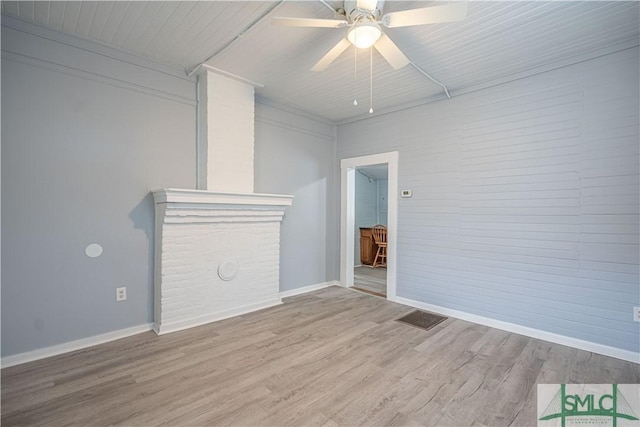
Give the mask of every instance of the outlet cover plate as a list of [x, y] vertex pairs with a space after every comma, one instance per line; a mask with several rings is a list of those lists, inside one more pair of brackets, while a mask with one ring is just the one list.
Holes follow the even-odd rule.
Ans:
[[121, 288], [116, 288], [116, 300], [117, 302], [124, 301], [128, 298], [127, 297], [126, 287], [119, 287]]

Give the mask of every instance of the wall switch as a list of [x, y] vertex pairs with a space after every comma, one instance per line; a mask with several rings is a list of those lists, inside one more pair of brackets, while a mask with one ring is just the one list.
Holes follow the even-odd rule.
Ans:
[[125, 301], [127, 298], [126, 287], [121, 287], [116, 289], [116, 301]]
[[633, 310], [633, 317], [634, 321], [640, 322], [640, 307], [634, 307]]

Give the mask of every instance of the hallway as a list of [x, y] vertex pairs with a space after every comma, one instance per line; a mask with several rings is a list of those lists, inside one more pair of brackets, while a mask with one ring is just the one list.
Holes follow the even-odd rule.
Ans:
[[354, 267], [354, 288], [358, 289], [377, 296], [381, 296], [386, 298], [387, 293], [386, 286], [386, 282], [387, 268], [373, 268], [366, 266]]

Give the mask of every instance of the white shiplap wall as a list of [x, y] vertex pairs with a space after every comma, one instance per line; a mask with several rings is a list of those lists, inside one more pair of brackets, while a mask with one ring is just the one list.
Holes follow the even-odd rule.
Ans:
[[401, 189], [413, 189], [413, 198], [399, 200], [398, 271], [398, 296], [519, 325], [638, 353], [640, 325], [632, 320], [632, 307], [640, 305], [639, 276], [639, 118], [638, 48], [633, 48], [467, 95], [339, 127], [339, 158], [344, 158], [394, 150], [400, 151], [399, 181]]

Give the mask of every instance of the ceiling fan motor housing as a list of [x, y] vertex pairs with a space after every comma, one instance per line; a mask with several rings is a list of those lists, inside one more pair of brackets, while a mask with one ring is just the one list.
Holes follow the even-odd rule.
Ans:
[[351, 23], [357, 22], [364, 19], [375, 21], [379, 19], [382, 13], [384, 2], [386, 0], [345, 0], [344, 4], [344, 8], [348, 21]]

